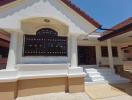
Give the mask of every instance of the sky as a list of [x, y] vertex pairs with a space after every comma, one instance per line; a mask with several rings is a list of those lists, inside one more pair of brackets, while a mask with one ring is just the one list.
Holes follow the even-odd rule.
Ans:
[[81, 8], [81, 10], [85, 11], [85, 13], [86, 13], [96, 20], [98, 22], [105, 28], [110, 28], [115, 25], [125, 20], [130, 17], [132, 17], [132, 0], [71, 0], [72, 2]]

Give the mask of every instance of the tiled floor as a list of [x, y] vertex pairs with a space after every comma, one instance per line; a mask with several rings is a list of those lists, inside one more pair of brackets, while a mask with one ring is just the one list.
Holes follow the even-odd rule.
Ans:
[[128, 83], [126, 84], [118, 84], [114, 85], [106, 84], [100, 84], [86, 85], [86, 89], [85, 89], [87, 94], [89, 95], [92, 100], [132, 100], [132, 83]]

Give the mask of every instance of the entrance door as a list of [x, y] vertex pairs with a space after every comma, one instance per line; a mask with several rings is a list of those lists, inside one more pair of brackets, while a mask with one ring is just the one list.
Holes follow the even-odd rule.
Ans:
[[81, 65], [96, 65], [96, 51], [95, 46], [78, 46], [78, 64]]

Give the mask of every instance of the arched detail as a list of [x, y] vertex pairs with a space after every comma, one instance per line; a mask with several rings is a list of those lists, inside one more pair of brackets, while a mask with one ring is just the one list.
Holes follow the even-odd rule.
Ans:
[[57, 19], [45, 17], [37, 17], [33, 18], [23, 19], [21, 22], [21, 28], [24, 33], [29, 34], [34, 34], [35, 35], [38, 30], [42, 28], [50, 28], [54, 30], [58, 33], [58, 36], [68, 36], [69, 30], [68, 24], [67, 26], [66, 24], [62, 22]]
[[58, 32], [57, 32], [54, 30], [50, 28], [42, 28], [40, 29], [36, 32], [37, 37], [38, 36], [49, 37], [53, 37], [58, 36]]

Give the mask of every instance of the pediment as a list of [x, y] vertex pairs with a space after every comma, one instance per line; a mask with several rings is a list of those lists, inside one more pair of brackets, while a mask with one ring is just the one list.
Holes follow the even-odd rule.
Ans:
[[4, 28], [2, 29], [8, 28], [21, 30], [21, 21], [24, 19], [26, 19], [34, 17], [45, 17], [57, 19], [63, 23], [65, 23], [69, 28], [69, 32], [71, 33], [86, 34], [91, 32], [95, 30], [97, 28], [89, 22], [85, 20], [74, 11], [72, 10], [67, 6], [60, 0], [21, 0], [19, 1], [18, 1], [13, 4], [12, 4], [6, 8], [3, 8], [3, 10], [0, 10], [0, 28]]

